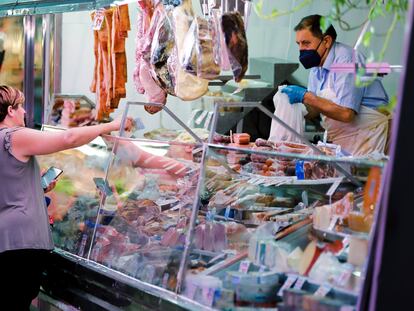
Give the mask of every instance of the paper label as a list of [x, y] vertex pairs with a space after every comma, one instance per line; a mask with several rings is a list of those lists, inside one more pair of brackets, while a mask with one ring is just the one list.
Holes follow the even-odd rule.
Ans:
[[99, 31], [100, 30], [101, 30], [104, 19], [104, 14], [102, 10], [97, 10], [94, 17], [93, 24], [93, 30]]
[[331, 287], [327, 284], [323, 284], [323, 286], [322, 284], [314, 294], [315, 296], [319, 296], [323, 297], [326, 296], [331, 289]]
[[330, 224], [328, 228], [328, 230], [332, 231], [335, 227], [335, 226], [338, 221], [340, 217], [337, 215], [335, 215], [331, 220]]
[[328, 196], [332, 196], [334, 194], [338, 187], [341, 183], [343, 179], [344, 178], [339, 178], [341, 179], [336, 180], [331, 186], [328, 190], [326, 194]]
[[299, 277], [295, 283], [294, 288], [300, 290], [303, 286], [306, 281], [306, 278], [302, 277]]
[[187, 295], [186, 296], [191, 299], [194, 299], [195, 294], [197, 289], [197, 285], [193, 284], [194, 283], [190, 283], [188, 286], [188, 288], [186, 292]]
[[188, 126], [191, 126], [193, 121], [194, 121], [196, 114], [200, 111], [202, 110], [197, 109], [193, 109], [195, 110], [192, 110], [190, 117], [187, 123]]
[[207, 119], [204, 125], [205, 130], [206, 129], [209, 129], [210, 126], [213, 118], [214, 113], [213, 112], [209, 112], [208, 115]]
[[230, 207], [226, 207], [224, 215], [225, 219], [228, 220], [231, 210], [231, 208]]
[[205, 304], [210, 307], [213, 305], [215, 289], [213, 288], [207, 288], [203, 289], [203, 299]]
[[282, 296], [284, 290], [290, 288], [297, 279], [299, 277], [291, 275], [289, 275], [285, 282], [279, 290], [278, 292], [278, 296]]
[[250, 265], [250, 261], [248, 260], [244, 260], [240, 262], [239, 271], [239, 272], [246, 273], [247, 273]]
[[351, 277], [352, 271], [347, 269], [348, 270], [345, 270], [337, 277], [336, 282], [337, 285], [342, 287], [346, 285]]
[[200, 115], [195, 121], [196, 126], [197, 125], [200, 125], [206, 117], [208, 115], [208, 111], [204, 110]]
[[266, 266], [262, 265], [261, 265], [259, 269], [259, 272], [265, 272], [266, 270]]

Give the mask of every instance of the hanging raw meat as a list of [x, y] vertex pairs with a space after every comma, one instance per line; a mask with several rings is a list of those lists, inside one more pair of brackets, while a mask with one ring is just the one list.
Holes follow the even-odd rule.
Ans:
[[153, 7], [152, 0], [139, 0], [138, 3], [139, 9], [137, 13], [137, 26], [136, 45], [135, 56], [136, 66], [134, 71], [133, 78], [136, 89], [139, 94], [144, 94], [145, 90], [141, 82], [139, 74], [140, 72], [140, 67], [142, 62], [141, 58], [142, 58], [145, 40], [145, 36], [150, 26], [151, 18], [153, 14]]
[[172, 53], [175, 46], [174, 34], [172, 25], [171, 24], [171, 20], [163, 5], [159, 5], [157, 9], [160, 13], [160, 17], [154, 35], [151, 47], [150, 63], [151, 63], [153, 77], [159, 86], [171, 95], [175, 95], [175, 90], [174, 80], [168, 69], [168, 59]]
[[125, 39], [130, 29], [128, 7], [129, 6], [125, 5], [109, 9], [97, 11], [92, 13], [92, 21], [98, 14], [104, 17], [99, 29], [94, 30], [94, 51], [95, 61], [93, 81], [90, 87], [91, 91], [96, 93], [96, 119], [101, 120], [108, 117], [113, 110], [118, 107], [120, 99], [126, 96], [125, 84], [127, 80], [127, 66], [125, 50]]
[[[175, 95], [183, 100], [194, 100], [204, 95], [208, 89], [208, 81], [197, 77], [184, 71], [180, 65], [176, 64], [175, 85]], [[185, 48], [184, 42], [186, 35], [194, 18], [194, 12], [193, 12], [191, 0], [183, 0], [181, 5], [173, 9], [173, 21], [177, 54], [177, 59], [181, 60], [186, 47]]]
[[244, 27], [244, 23], [241, 16], [239, 12], [231, 12], [223, 14], [221, 21], [223, 31], [225, 35], [225, 40], [228, 50], [229, 58], [234, 77], [236, 82], [240, 82], [244, 76], [248, 66], [248, 49], [247, 40]]
[[221, 70], [218, 61], [217, 63], [215, 58], [214, 41], [214, 37], [216, 34], [212, 23], [201, 17], [196, 17], [197, 31], [197, 46], [197, 73], [198, 77], [207, 79], [211, 80], [216, 79], [219, 75]]
[[[138, 92], [144, 92], [148, 102], [165, 104], [166, 102], [167, 93], [157, 84], [151, 74], [152, 70], [150, 62], [151, 54], [151, 46], [155, 33], [157, 24], [161, 17], [160, 10], [155, 10], [151, 0], [142, 0], [138, 2], [141, 10], [137, 14], [142, 16], [138, 20], [138, 29], [136, 55], [136, 67], [134, 75], [135, 84]], [[162, 109], [159, 107], [146, 105], [144, 107], [147, 112], [154, 114]]]

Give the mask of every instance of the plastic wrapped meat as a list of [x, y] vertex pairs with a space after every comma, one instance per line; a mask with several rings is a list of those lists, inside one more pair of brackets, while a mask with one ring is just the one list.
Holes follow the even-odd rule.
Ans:
[[197, 31], [197, 72], [198, 77], [211, 80], [216, 78], [219, 76], [221, 69], [214, 56], [214, 37], [215, 33], [214, 29], [213, 24], [211, 24], [205, 19], [201, 17], [196, 17]]
[[195, 19], [191, 25], [186, 35], [185, 34], [184, 45], [185, 48], [182, 54], [182, 58], [180, 59], [182, 68], [188, 73], [197, 76], [197, 55], [196, 51], [197, 31], [197, 24]]
[[204, 235], [205, 231], [204, 229], [204, 225], [198, 225], [195, 229], [194, 238], [194, 242], [193, 247], [197, 249], [203, 249]]
[[229, 59], [228, 51], [223, 30], [221, 24], [221, 15], [220, 10], [213, 10], [213, 17], [210, 21], [213, 25], [215, 32], [213, 37], [214, 39], [214, 52], [216, 63], [219, 64], [222, 70], [227, 71], [231, 69], [231, 65]]
[[212, 231], [214, 239], [214, 251], [216, 252], [220, 252], [225, 249], [226, 249], [227, 245], [226, 232], [226, 228], [223, 224], [219, 223], [214, 223], [212, 227]]
[[206, 224], [205, 225], [205, 230], [203, 244], [203, 249], [209, 251], [213, 251], [214, 249], [214, 238], [212, 232], [212, 224], [208, 223]]
[[[151, 0], [140, 0], [138, 3], [140, 10], [138, 10], [137, 31], [137, 43], [135, 56], [136, 58], [136, 67], [134, 73], [134, 81], [136, 88], [139, 93], [144, 93], [148, 102], [165, 104], [166, 102], [167, 93], [157, 85], [150, 73], [151, 71], [151, 67], [149, 61], [150, 59], [151, 45], [156, 29], [157, 24], [160, 18], [160, 10], [154, 11], [154, 7]], [[152, 106], [145, 106], [146, 111], [152, 114], [161, 110], [161, 108]]]
[[234, 77], [236, 82], [240, 82], [244, 76], [247, 70], [248, 66], [248, 49], [247, 40], [244, 27], [244, 23], [241, 16], [239, 12], [231, 12], [223, 14], [221, 21], [223, 31], [225, 35], [225, 40], [228, 50], [229, 58]]
[[175, 95], [175, 90], [174, 80], [168, 69], [168, 60], [175, 46], [174, 34], [169, 14], [163, 10], [161, 5], [159, 8], [161, 15], [156, 28], [151, 47], [150, 63], [153, 70], [153, 77], [161, 88], [171, 95]]
[[316, 162], [313, 164], [312, 171], [312, 178], [315, 179], [322, 179], [331, 177], [335, 177], [336, 173], [335, 168], [331, 165], [327, 163], [323, 162]]
[[135, 56], [136, 66], [134, 70], [133, 78], [136, 89], [139, 94], [144, 94], [145, 90], [144, 86], [142, 84], [140, 77], [140, 69], [142, 61], [142, 55], [144, 46], [145, 36], [148, 29], [149, 28], [153, 10], [152, 4], [150, 0], [139, 0], [138, 3], [140, 9], [137, 12], [137, 24], [136, 45]]
[[270, 147], [272, 150], [274, 147], [274, 143], [271, 141], [266, 140], [261, 138], [257, 138], [259, 139], [256, 139], [255, 143], [257, 147]]
[[[121, 217], [132, 224], [138, 225], [137, 224], [141, 225], [155, 218], [158, 218], [161, 212], [160, 207], [150, 200], [130, 200], [125, 203], [120, 212]], [[143, 218], [139, 216], [143, 216]]]
[[[196, 99], [204, 95], [208, 90], [208, 80], [202, 79], [188, 73], [183, 70], [181, 64], [177, 66], [175, 80], [175, 92], [176, 96], [183, 100], [187, 101]], [[177, 59], [181, 61], [185, 49], [184, 40], [194, 17], [191, 0], [183, 0], [183, 4], [173, 9], [173, 19], [176, 47], [178, 56]]]

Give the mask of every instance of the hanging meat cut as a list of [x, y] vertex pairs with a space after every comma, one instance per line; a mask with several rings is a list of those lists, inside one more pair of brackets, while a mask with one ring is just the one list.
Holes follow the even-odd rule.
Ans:
[[[204, 95], [208, 89], [208, 80], [199, 78], [185, 71], [181, 65], [176, 68], [175, 79], [175, 95], [183, 100], [194, 100]], [[178, 60], [181, 60], [186, 47], [184, 43], [186, 35], [195, 16], [193, 10], [191, 0], [183, 0], [183, 4], [173, 9], [173, 19], [175, 38]]]
[[90, 87], [91, 91], [96, 94], [96, 119], [101, 120], [108, 117], [111, 112], [117, 107], [121, 98], [125, 98], [126, 94], [125, 84], [127, 81], [127, 66], [125, 48], [125, 40], [130, 29], [128, 6], [119, 6], [105, 10], [100, 10], [92, 13], [92, 21], [99, 15], [103, 16], [103, 21], [99, 29], [94, 30], [94, 51], [95, 61], [93, 81]]
[[248, 49], [247, 40], [245, 32], [244, 23], [240, 13], [236, 12], [231, 12], [223, 14], [221, 21], [223, 31], [225, 36], [225, 40], [228, 50], [229, 58], [234, 77], [236, 82], [240, 82], [244, 76], [247, 70], [248, 66]]

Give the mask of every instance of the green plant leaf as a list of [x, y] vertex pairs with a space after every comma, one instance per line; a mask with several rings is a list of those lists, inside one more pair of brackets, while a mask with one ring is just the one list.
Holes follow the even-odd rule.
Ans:
[[366, 48], [367, 47], [369, 46], [371, 41], [372, 35], [371, 31], [367, 31], [367, 33], [366, 31], [363, 37], [363, 44]]

